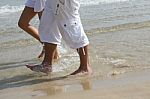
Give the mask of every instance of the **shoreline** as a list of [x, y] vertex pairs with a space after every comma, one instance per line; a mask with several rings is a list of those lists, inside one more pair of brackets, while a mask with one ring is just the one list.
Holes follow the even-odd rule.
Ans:
[[92, 99], [90, 98], [96, 99], [100, 99], [98, 98], [105, 99], [149, 99], [150, 95], [150, 79], [149, 74], [150, 76], [150, 70], [140, 70], [142, 71], [131, 72], [113, 76], [105, 78], [101, 77], [90, 78], [86, 77], [78, 77], [74, 79], [74, 77], [56, 79], [35, 84], [30, 85], [24, 85], [17, 87], [8, 88], [1, 90], [0, 91], [0, 99], [47, 99], [51, 98], [56, 99], [77, 99], [82, 97], [84, 99]]

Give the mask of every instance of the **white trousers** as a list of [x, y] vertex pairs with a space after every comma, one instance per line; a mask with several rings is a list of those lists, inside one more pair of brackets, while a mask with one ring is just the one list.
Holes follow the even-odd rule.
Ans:
[[[75, 11], [75, 16], [73, 10], [72, 10], [71, 14], [70, 11], [71, 9], [68, 10], [62, 9], [60, 7], [60, 13], [56, 14], [57, 10], [57, 8], [53, 8], [54, 7], [58, 7], [57, 1], [56, 3], [55, 0], [48, 0], [48, 2], [46, 2], [46, 5], [43, 13], [41, 19], [39, 27], [39, 32], [41, 41], [44, 42], [56, 44], [60, 44], [61, 42], [61, 38], [65, 39], [64, 40], [71, 48], [76, 49], [82, 47], [83, 47], [89, 44], [89, 41], [83, 29], [79, 15], [78, 13], [77, 15]], [[65, 15], [64, 15], [62, 12], [67, 13], [69, 14]], [[72, 15], [77, 17], [75, 17], [71, 18]], [[65, 10], [63, 11], [61, 12], [62, 11], [61, 10]], [[73, 8], [72, 6], [71, 8]], [[54, 10], [56, 9], [56, 11]]]

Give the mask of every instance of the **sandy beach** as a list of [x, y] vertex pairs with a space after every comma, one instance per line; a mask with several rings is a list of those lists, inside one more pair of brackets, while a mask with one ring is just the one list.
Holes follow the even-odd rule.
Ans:
[[11, 88], [6, 88], [2, 90], [0, 90], [0, 99], [82, 99], [131, 99], [149, 99], [150, 95], [150, 79], [149, 74], [150, 76], [150, 70], [142, 70], [144, 71], [139, 71], [127, 73], [119, 75], [113, 75], [109, 77], [105, 78], [106, 77], [86, 77], [88, 76], [80, 77], [61, 77], [50, 79], [48, 79], [48, 77], [43, 78], [36, 81], [31, 81], [36, 83], [34, 84], [29, 85], [27, 82], [21, 85], [21, 84], [17, 86], [11, 86]]
[[[78, 55], [75, 50], [70, 49], [63, 40], [61, 45], [58, 48], [61, 56], [60, 59], [53, 64], [53, 71], [51, 75], [47, 76], [36, 73], [32, 71], [25, 67], [25, 64], [36, 64], [41, 63], [42, 59], [36, 59], [42, 49], [42, 45], [37, 41], [18, 27], [17, 23], [22, 11], [24, 7], [25, 0], [1, 0], [0, 5], [0, 99], [150, 99], [150, 0], [81, 0], [81, 6], [80, 10], [82, 23], [87, 34], [90, 42], [89, 50], [91, 66], [94, 72], [93, 76], [65, 76], [71, 73], [78, 68], [79, 64], [79, 60]], [[38, 27], [39, 21], [38, 17], [35, 17], [31, 23], [36, 27]]]

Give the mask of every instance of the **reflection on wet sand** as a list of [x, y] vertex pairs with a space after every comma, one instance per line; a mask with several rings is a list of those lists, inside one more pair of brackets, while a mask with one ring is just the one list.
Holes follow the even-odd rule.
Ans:
[[53, 95], [58, 94], [64, 92], [64, 90], [62, 86], [47, 86], [49, 87], [45, 88], [34, 90], [35, 91], [39, 91], [43, 92], [47, 95]]
[[87, 80], [83, 80], [75, 83], [60, 85], [49, 85], [43, 86], [43, 85], [40, 87], [35, 88], [33, 89], [35, 93], [36, 92], [39, 91], [46, 94], [43, 95], [51, 96], [52, 95], [56, 95], [57, 94], [70, 92], [79, 91], [91, 90], [92, 88], [92, 81], [88, 79], [85, 79]]
[[92, 88], [92, 81], [88, 80], [84, 80], [86, 81], [82, 81], [81, 84], [83, 88], [83, 90], [91, 90]]

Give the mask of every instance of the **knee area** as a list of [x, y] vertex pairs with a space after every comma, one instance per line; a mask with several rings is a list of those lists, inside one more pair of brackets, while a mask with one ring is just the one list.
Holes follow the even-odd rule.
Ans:
[[19, 21], [18, 24], [18, 25], [20, 28], [24, 28], [29, 25], [27, 24], [29, 23], [27, 23], [23, 21]]

